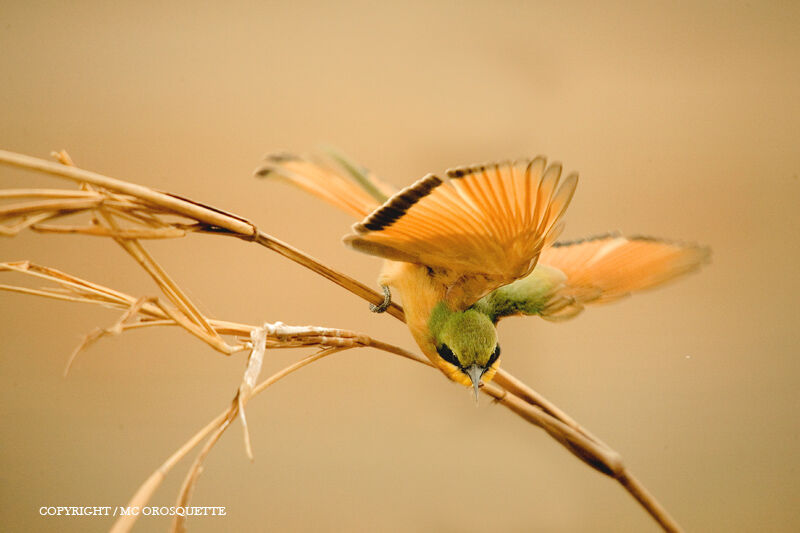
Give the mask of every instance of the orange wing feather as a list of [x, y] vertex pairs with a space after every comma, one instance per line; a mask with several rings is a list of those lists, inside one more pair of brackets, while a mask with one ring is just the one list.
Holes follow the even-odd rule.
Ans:
[[499, 285], [524, 276], [531, 272], [542, 249], [554, 241], [561, 230], [560, 220], [572, 197], [577, 183], [577, 174], [569, 175], [558, 188], [561, 166], [555, 163], [546, 168], [544, 157], [529, 161], [484, 165], [448, 170], [448, 183], [433, 175], [428, 175], [395, 195], [361, 222], [353, 226], [354, 233], [345, 237], [345, 242], [360, 251], [382, 257], [490, 278], [489, 284]]
[[[321, 160], [313, 160], [289, 154], [276, 154], [267, 156], [263, 165], [254, 173], [260, 177], [274, 176], [279, 177], [339, 208], [357, 218], [363, 217], [378, 207], [379, 203], [363, 188], [357, 184], [341, 170]], [[375, 188], [388, 196], [395, 192], [392, 188], [377, 180], [374, 176], [368, 177]]]
[[567, 276], [565, 282], [551, 297], [548, 305], [542, 313], [542, 317], [556, 320], [569, 318], [580, 312], [586, 303], [607, 303], [626, 296], [633, 292], [651, 288], [693, 271], [709, 260], [710, 250], [706, 247], [677, 243], [644, 237], [625, 237], [615, 234], [611, 234], [580, 241], [565, 243], [557, 243], [541, 253], [540, 264], [557, 268]]

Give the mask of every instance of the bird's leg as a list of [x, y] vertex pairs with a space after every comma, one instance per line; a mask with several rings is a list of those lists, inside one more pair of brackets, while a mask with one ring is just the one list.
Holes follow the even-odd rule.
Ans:
[[391, 303], [391, 293], [390, 289], [388, 285], [381, 285], [382, 291], [383, 289], [384, 299], [382, 303], [378, 305], [372, 304], [370, 302], [369, 306], [370, 310], [375, 313], [382, 313], [387, 310]]

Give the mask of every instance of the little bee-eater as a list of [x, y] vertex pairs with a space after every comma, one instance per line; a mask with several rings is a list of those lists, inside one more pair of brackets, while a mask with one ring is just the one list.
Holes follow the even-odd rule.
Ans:
[[334, 153], [341, 169], [324, 161], [285, 155], [269, 156], [256, 175], [277, 175], [363, 220], [355, 225], [343, 241], [354, 249], [386, 259], [378, 281], [386, 296], [384, 304], [372, 307], [373, 311], [384, 311], [391, 301], [390, 288], [400, 295], [408, 327], [426, 357], [450, 379], [474, 388], [476, 399], [481, 381], [491, 381], [501, 360], [496, 325], [501, 318], [518, 315], [535, 315], [554, 321], [572, 318], [582, 311], [585, 304], [606, 303], [661, 284], [697, 269], [710, 256], [707, 248], [656, 239], [609, 234], [571, 242], [555, 242], [563, 227], [562, 219], [577, 186], [577, 173], [561, 179], [562, 167], [557, 163], [547, 166], [545, 158], [448, 169], [446, 182], [432, 174], [397, 192], [362, 169]]

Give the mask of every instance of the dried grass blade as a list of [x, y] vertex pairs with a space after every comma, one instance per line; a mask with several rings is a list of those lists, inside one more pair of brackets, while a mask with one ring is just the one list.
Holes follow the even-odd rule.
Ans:
[[[138, 489], [126, 506], [142, 508], [149, 501], [153, 494], [173, 467], [226, 419], [228, 412], [227, 410], [218, 416], [188, 440], [182, 447], [177, 450], [154, 472], [148, 478]], [[111, 533], [125, 533], [131, 530], [139, 515], [120, 516], [111, 528]]]
[[41, 289], [32, 289], [24, 287], [15, 286], [0, 284], [0, 290], [50, 298], [53, 299], [68, 301], [79, 303], [101, 303], [96, 300], [88, 298], [83, 298], [60, 293], [49, 290]]
[[116, 239], [165, 239], [180, 238], [186, 236], [186, 231], [181, 229], [175, 228], [151, 229], [153, 228], [111, 230], [102, 226], [91, 225], [89, 226], [68, 226], [52, 224], [39, 224], [33, 221], [31, 229], [38, 232], [47, 233], [72, 234], [80, 234], [89, 236], [110, 237]]
[[[185, 479], [175, 506], [187, 506], [193, 490], [202, 469], [203, 462], [213, 447], [228, 427], [239, 411], [239, 405], [236, 397], [227, 412], [225, 418], [215, 431], [208, 439], [205, 445], [196, 458]], [[294, 372], [322, 358], [343, 350], [342, 348], [328, 348], [314, 353], [274, 374], [253, 388], [252, 396], [257, 395], [273, 384]], [[185, 518], [176, 514], [171, 532], [185, 532]]]
[[145, 227], [158, 228], [172, 228], [176, 226], [174, 224], [170, 224], [159, 219], [154, 213], [145, 211], [139, 207], [131, 209], [125, 209], [107, 208], [113, 215], [131, 222], [144, 225]]
[[59, 213], [68, 212], [74, 212], [93, 208], [98, 206], [104, 202], [104, 198], [100, 197], [94, 198], [61, 199], [49, 200], [45, 200], [13, 204], [0, 207], [0, 219], [15, 217], [34, 212], [42, 212], [42, 211]]
[[18, 234], [23, 230], [29, 227], [54, 217], [58, 216], [58, 213], [50, 212], [45, 212], [31, 215], [22, 218], [22, 220], [12, 225], [0, 225], [0, 235], [5, 236], [12, 237]]
[[97, 193], [88, 191], [63, 189], [8, 189], [0, 190], [0, 199], [23, 198], [56, 198], [71, 199], [82, 198], [84, 199], [97, 197]]
[[131, 305], [113, 325], [107, 328], [96, 328], [86, 335], [82, 341], [73, 351], [70, 355], [62, 375], [66, 377], [78, 355], [101, 338], [108, 335], [118, 335], [123, 332], [123, 326], [138, 313], [147, 301], [147, 298], [140, 298]]
[[124, 249], [130, 253], [151, 276], [167, 297], [192, 321], [212, 336], [216, 336], [216, 334], [200, 312], [167, 273], [137, 241], [117, 239]]
[[170, 307], [163, 302], [156, 300], [154, 302], [162, 311], [179, 325], [203, 341], [216, 350], [228, 355], [241, 350], [241, 346], [234, 346], [228, 345], [214, 330], [214, 335], [209, 335], [186, 317], [186, 315], [179, 311]]
[[229, 215], [219, 210], [188, 201], [176, 196], [159, 192], [143, 186], [111, 178], [97, 173], [74, 167], [0, 149], [0, 163], [42, 172], [126, 194], [141, 199], [154, 206], [159, 206], [177, 214], [181, 214], [209, 225], [226, 229], [234, 233], [244, 236], [253, 236], [255, 232], [254, 226], [249, 222], [241, 218]]
[[248, 457], [252, 462], [254, 459], [247, 421], [244, 407], [252, 394], [253, 389], [260, 374], [265, 353], [267, 337], [267, 330], [264, 326], [251, 330], [251, 350], [243, 377], [236, 398], [243, 427], [245, 447]]
[[[148, 272], [165, 295], [189, 320], [195, 324], [210, 337], [217, 340], [212, 346], [217, 346], [224, 343], [202, 314], [185, 294], [166, 272], [144, 248], [137, 240], [115, 238], [116, 242], [121, 246]], [[115, 232], [119, 230], [110, 214], [101, 212], [104, 220]]]
[[127, 307], [137, 300], [134, 297], [65, 273], [55, 269], [35, 264], [28, 261], [17, 261], [0, 263], [0, 271], [9, 270], [44, 279], [58, 284], [68, 289], [72, 289], [78, 295], [90, 294], [106, 303], [117, 306], [121, 305]]

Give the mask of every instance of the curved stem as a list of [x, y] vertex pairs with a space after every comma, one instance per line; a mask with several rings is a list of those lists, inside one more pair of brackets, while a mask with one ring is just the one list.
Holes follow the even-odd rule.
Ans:
[[677, 522], [644, 486], [631, 474], [625, 468], [620, 475], [616, 477], [617, 481], [634, 497], [661, 526], [666, 531], [672, 533], [680, 533], [682, 530]]
[[[300, 264], [342, 287], [365, 300], [375, 305], [381, 304], [384, 300], [384, 296], [354, 279], [328, 267], [307, 254], [257, 229], [255, 242], [288, 258]], [[392, 303], [386, 308], [386, 313], [400, 320], [405, 321], [403, 309], [397, 303]]]
[[[180, 492], [179, 501], [188, 501], [189, 492], [198, 475], [203, 460], [224, 431], [235, 418], [238, 411], [238, 402], [233, 401], [229, 408], [221, 413], [194, 435], [166, 460], [140, 487], [128, 503], [127, 507], [139, 507], [144, 506], [172, 468], [205, 438], [211, 436], [190, 469]], [[253, 390], [251, 397], [259, 394], [270, 386], [294, 372], [326, 356], [344, 350], [340, 348], [328, 348], [316, 352], [286, 367], [258, 384]], [[130, 531], [138, 517], [137, 515], [126, 515], [118, 518], [111, 529], [111, 533], [124, 533]]]

